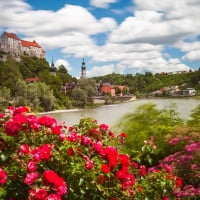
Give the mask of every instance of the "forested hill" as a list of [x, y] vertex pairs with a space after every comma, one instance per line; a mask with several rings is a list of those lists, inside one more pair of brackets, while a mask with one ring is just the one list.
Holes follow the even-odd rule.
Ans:
[[191, 71], [183, 73], [171, 74], [163, 73], [165, 74], [152, 74], [151, 72], [147, 72], [144, 74], [140, 74], [138, 73], [134, 75], [130, 74], [123, 75], [121, 74], [116, 74], [114, 73], [107, 75], [99, 77], [92, 78], [98, 82], [104, 82], [102, 83], [108, 82], [112, 84], [119, 85], [125, 85], [129, 87], [130, 89], [130, 93], [135, 94], [135, 93], [146, 94], [156, 90], [158, 90], [165, 87], [178, 86], [183, 89], [193, 87], [191, 88], [195, 88], [198, 92], [200, 89], [200, 69], [196, 71], [195, 72]]
[[[6, 62], [0, 61], [0, 110], [2, 110], [9, 105], [17, 106], [24, 105], [28, 105], [32, 110], [39, 111], [47, 111], [57, 109], [67, 109], [75, 107], [80, 107], [91, 106], [93, 103], [92, 96], [97, 95], [97, 86], [101, 83], [109, 83], [113, 85], [124, 85], [129, 87], [130, 93], [139, 96], [165, 87], [174, 86], [178, 86], [183, 89], [190, 87], [195, 88], [199, 95], [200, 87], [200, 70], [193, 72], [192, 71], [180, 74], [154, 74], [147, 72], [144, 74], [138, 74], [134, 75], [130, 74], [115, 74], [115, 73], [99, 77], [95, 77], [88, 79], [77, 79], [68, 73], [66, 67], [62, 65], [57, 68], [49, 66], [49, 64], [45, 59], [41, 59], [23, 55], [20, 62], [16, 62], [16, 60], [8, 56]], [[62, 89], [64, 82], [70, 85], [64, 93]], [[33, 77], [35, 81], [31, 84], [25, 80]]]
[[[0, 61], [0, 108], [1, 110], [10, 104], [16, 106], [22, 105], [22, 104], [30, 106], [34, 110], [45, 111], [62, 108], [67, 108], [69, 103], [69, 98], [63, 95], [61, 91], [61, 87], [64, 82], [73, 82], [78, 81], [69, 74], [66, 68], [62, 65], [58, 67], [59, 68], [53, 71], [56, 75], [51, 72], [51, 68], [46, 60], [37, 58], [36, 57], [22, 56], [20, 62], [16, 62], [13, 58], [8, 56], [7, 61]], [[32, 84], [28, 84], [24, 81], [29, 78], [33, 78], [40, 81], [36, 81]]]

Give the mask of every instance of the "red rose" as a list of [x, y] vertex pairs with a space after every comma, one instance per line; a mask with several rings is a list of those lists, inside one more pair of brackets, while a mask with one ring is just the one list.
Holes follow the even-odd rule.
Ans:
[[60, 196], [56, 194], [50, 194], [47, 198], [47, 200], [62, 200]]
[[67, 151], [67, 152], [69, 156], [73, 156], [75, 153], [72, 147], [69, 147]]
[[32, 172], [36, 171], [37, 167], [35, 162], [33, 161], [29, 161], [27, 166], [27, 170], [30, 172]]
[[26, 144], [22, 144], [19, 149], [20, 152], [26, 154], [28, 154], [30, 151], [30, 149], [28, 145]]
[[56, 120], [53, 118], [49, 116], [43, 116], [38, 119], [38, 124], [43, 125], [41, 126], [49, 127], [49, 128], [53, 126], [54, 125], [56, 125]]
[[126, 177], [127, 173], [123, 170], [118, 170], [116, 174], [117, 179], [122, 180], [126, 179]]
[[143, 176], [145, 176], [147, 172], [146, 171], [146, 167], [143, 165], [141, 165], [140, 168], [140, 174]]
[[102, 175], [100, 175], [99, 178], [99, 182], [100, 184], [104, 184], [105, 180], [105, 177]]
[[170, 174], [172, 174], [171, 167], [169, 165], [165, 164], [164, 167], [165, 170]]
[[177, 187], [181, 187], [182, 185], [182, 179], [180, 177], [176, 177], [176, 185]]
[[44, 189], [37, 189], [34, 194], [34, 199], [41, 200], [43, 200], [47, 198], [47, 194], [48, 195], [46, 190]]
[[106, 164], [102, 164], [101, 167], [101, 171], [105, 173], [109, 173], [110, 171], [110, 167]]
[[120, 164], [127, 166], [129, 166], [130, 163], [129, 156], [125, 154], [121, 154], [120, 156], [119, 154], [119, 160]]
[[4, 170], [0, 167], [0, 184], [2, 184], [6, 183], [7, 177], [7, 176]]
[[24, 183], [28, 184], [26, 185], [31, 185], [38, 177], [39, 176], [37, 172], [30, 172], [32, 173], [28, 173], [25, 178], [24, 181]]
[[59, 176], [58, 175], [57, 173], [52, 170], [45, 170], [43, 173], [44, 182], [47, 183], [48, 183], [52, 184], [56, 186], [60, 186], [64, 184], [64, 179]]

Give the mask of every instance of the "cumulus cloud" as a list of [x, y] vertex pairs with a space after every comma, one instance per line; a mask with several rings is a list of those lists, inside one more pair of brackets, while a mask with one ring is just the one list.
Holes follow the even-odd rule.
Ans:
[[174, 45], [174, 46], [181, 49], [181, 51], [186, 52], [194, 50], [199, 50], [200, 48], [200, 41], [187, 42], [181, 41], [177, 43]]
[[[51, 39], [51, 47], [54, 40], [55, 41], [61, 36], [73, 36], [78, 34], [76, 33], [82, 33], [88, 35], [98, 34], [98, 33], [110, 31], [118, 25], [114, 19], [106, 17], [104, 18], [96, 19], [87, 9], [80, 6], [66, 5], [62, 8], [56, 11], [36, 10], [32, 10], [30, 6], [21, 0], [14, 0], [14, 3], [11, 4], [8, 0], [2, 0], [0, 6], [0, 19], [1, 17], [0, 26], [3, 27], [7, 27], [7, 30], [11, 30], [14, 32], [24, 34], [28, 37], [43, 39], [44, 37]], [[74, 37], [73, 39], [75, 42], [78, 38]], [[60, 41], [57, 45], [59, 47], [61, 43]]]
[[[121, 10], [110, 9], [111, 11], [120, 14], [127, 12], [129, 16], [125, 18], [119, 25], [114, 18], [108, 17], [102, 17], [98, 18], [91, 12], [87, 9], [80, 6], [67, 4], [56, 11], [50, 10], [35, 10], [24, 0], [1, 0], [0, 9], [0, 30], [4, 30], [17, 33], [24, 36], [24, 39], [31, 40], [35, 39], [46, 50], [59, 48], [62, 53], [67, 56], [73, 58], [87, 57], [90, 63], [95, 65], [87, 71], [88, 76], [104, 75], [112, 72], [121, 73], [126, 73], [127, 69], [133, 73], [149, 71], [154, 72], [189, 70], [188, 66], [184, 64], [184, 60], [196, 61], [200, 59], [199, 50], [200, 42], [195, 40], [191, 41], [190, 38], [196, 38], [200, 33], [200, 0], [170, 0], [166, 1], [154, 0], [149, 1], [143, 0], [131, 0], [135, 4]], [[90, 0], [90, 6], [102, 8], [108, 8], [113, 3], [117, 3], [117, 0]], [[172, 58], [164, 51], [166, 47], [174, 47], [186, 54], [181, 58]], [[69, 71], [73, 71], [68, 61], [59, 59], [55, 62], [63, 64]], [[100, 46], [94, 39], [98, 39], [100, 34], [104, 34], [105, 40]]]
[[153, 0], [149, 1], [143, 0], [134, 0], [135, 7], [134, 11], [134, 15], [127, 18], [112, 32], [109, 38], [111, 42], [132, 43], [142, 42], [154, 44], [171, 44], [183, 39], [199, 34], [200, 22], [199, 20], [200, 16], [200, 0], [171, 0], [167, 1]]
[[110, 3], [114, 3], [118, 1], [116, 0], [90, 0], [90, 4], [95, 7], [104, 8], [108, 8]]
[[188, 18], [180, 20], [175, 19], [171, 20], [164, 20], [164, 13], [159, 13], [155, 11], [136, 11], [134, 17], [129, 17], [120, 24], [111, 34], [109, 38], [110, 42], [127, 43], [140, 43], [163, 44], [171, 44], [183, 39], [198, 32], [195, 22]]
[[87, 76], [89, 77], [102, 76], [107, 74], [111, 74], [111, 73], [115, 72], [115, 65], [113, 64], [109, 64], [111, 65], [98, 66], [94, 66], [91, 70], [87, 70]]
[[186, 60], [195, 61], [200, 61], [200, 50], [193, 50], [195, 51], [191, 51], [185, 54], [182, 58]]
[[62, 65], [69, 71], [73, 70], [72, 69], [68, 61], [63, 59], [58, 59], [55, 61], [55, 65], [57, 68], [61, 65]]
[[182, 57], [183, 60], [196, 61], [200, 61], [200, 42], [198, 41], [196, 41], [188, 42], [181, 41], [179, 42], [174, 45], [175, 47], [180, 49], [181, 51], [185, 53]]
[[129, 13], [133, 13], [133, 6], [126, 6], [128, 7], [117, 9], [111, 9], [112, 12], [116, 14], [121, 15]]

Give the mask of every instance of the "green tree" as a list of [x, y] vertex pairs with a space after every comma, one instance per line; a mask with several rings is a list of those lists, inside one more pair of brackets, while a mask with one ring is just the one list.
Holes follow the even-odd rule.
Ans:
[[115, 94], [117, 95], [121, 94], [121, 89], [119, 87], [115, 87]]
[[26, 84], [24, 81], [20, 80], [18, 80], [16, 84], [15, 100], [14, 105], [16, 106], [20, 106], [25, 105], [29, 106], [32, 110], [49, 111], [53, 109], [55, 104], [55, 98], [53, 95], [53, 91], [44, 83], [39, 82], [35, 83]]
[[1, 66], [0, 77], [0, 85], [4, 86], [8, 88], [10, 88], [11, 95], [15, 94], [14, 93], [17, 80], [20, 79], [22, 80], [23, 78], [20, 72], [19, 66], [18, 64], [12, 57], [8, 57], [7, 61], [3, 63], [3, 66]]
[[86, 103], [93, 104], [93, 100], [92, 97], [96, 95], [97, 95], [97, 88], [96, 81], [95, 81], [91, 79], [79, 79], [77, 84], [79, 88], [83, 90], [86, 94], [87, 101], [86, 102]]
[[[49, 63], [44, 59], [42, 59], [35, 57], [26, 56], [22, 56], [21, 59], [22, 69], [26, 69], [26, 71], [30, 74], [24, 74], [24, 78], [26, 78], [30, 77], [31, 74], [31, 77], [39, 75], [38, 74], [38, 73], [44, 70], [45, 72], [45, 70], [49, 71], [50, 69]], [[23, 73], [22, 70], [21, 72]]]
[[61, 94], [61, 90], [62, 82], [59, 77], [54, 75], [50, 74], [50, 72], [46, 70], [44, 72], [44, 70], [42, 71], [38, 74], [39, 76], [40, 81], [43, 82], [50, 87], [53, 91], [56, 98], [60, 98], [59, 97]]
[[85, 106], [87, 103], [87, 94], [84, 90], [80, 88], [77, 88], [73, 90], [72, 93], [72, 103], [76, 106], [81, 107], [85, 107]]
[[69, 74], [67, 69], [66, 69], [64, 65], [60, 65], [58, 68], [56, 75], [57, 76], [58, 76], [60, 80], [64, 83], [77, 82], [76, 79], [75, 79]]
[[44, 83], [38, 82], [40, 83], [36, 83], [38, 84], [38, 88], [40, 95], [39, 100], [40, 98], [40, 104], [43, 109], [45, 110], [43, 111], [49, 111], [53, 109], [55, 104], [55, 98], [53, 92], [53, 91], [49, 86]]
[[60, 65], [58, 68], [57, 72], [65, 74], [69, 73], [68, 72], [68, 71], [64, 65]]
[[4, 108], [5, 106], [6, 108], [9, 104], [11, 95], [10, 94], [10, 89], [6, 87], [2, 87], [0, 90], [0, 108], [1, 112]]
[[126, 87], [124, 87], [122, 92], [123, 94], [124, 95], [130, 94], [129, 93], [129, 89]]

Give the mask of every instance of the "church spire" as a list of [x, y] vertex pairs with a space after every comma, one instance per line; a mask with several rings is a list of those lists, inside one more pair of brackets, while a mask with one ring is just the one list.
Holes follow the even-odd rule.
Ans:
[[81, 69], [81, 78], [86, 78], [86, 65], [84, 59], [83, 57], [83, 59]]
[[54, 63], [53, 56], [52, 57], [51, 67], [55, 67]]
[[53, 56], [52, 55], [52, 60], [50, 68], [50, 72], [55, 75], [57, 70], [57, 69], [54, 64]]

